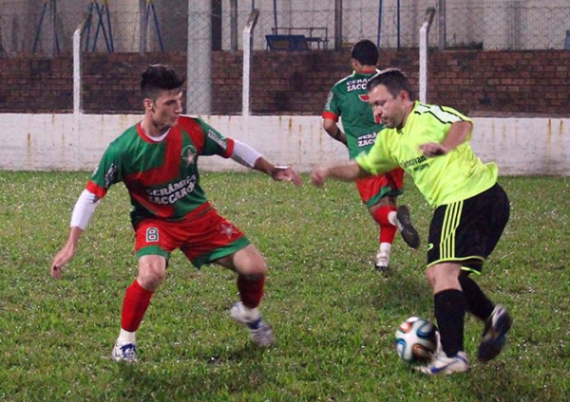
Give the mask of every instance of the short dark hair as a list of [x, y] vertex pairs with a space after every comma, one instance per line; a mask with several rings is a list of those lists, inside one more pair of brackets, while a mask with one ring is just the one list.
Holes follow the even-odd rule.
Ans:
[[378, 62], [378, 50], [375, 44], [371, 41], [367, 39], [363, 39], [356, 43], [352, 49], [351, 57], [356, 60], [363, 65], [372, 65], [376, 66]]
[[142, 74], [141, 85], [141, 91], [144, 98], [149, 98], [155, 101], [161, 91], [167, 91], [181, 88], [185, 81], [184, 79], [181, 79], [173, 69], [167, 65], [161, 64], [154, 64], [148, 66], [144, 73]]
[[403, 90], [408, 92], [410, 99], [414, 100], [414, 92], [407, 77], [400, 69], [394, 68], [388, 68], [379, 72], [368, 80], [366, 87], [368, 93], [375, 87], [379, 85], [384, 85], [393, 97], [395, 97]]

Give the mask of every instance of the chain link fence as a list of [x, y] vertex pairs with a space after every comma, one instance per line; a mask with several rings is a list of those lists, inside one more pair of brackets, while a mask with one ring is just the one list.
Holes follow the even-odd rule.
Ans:
[[[470, 2], [465, 0], [454, 2], [448, 0], [445, 7], [446, 23], [446, 48], [470, 48], [490, 50], [531, 50], [570, 49], [570, 43], [568, 38], [570, 34], [570, 3], [566, 0], [536, 1], [511, 1], [513, 0]], [[435, 29], [435, 37], [442, 35], [441, 28], [436, 20]]]
[[81, 22], [90, 17], [82, 47], [84, 51], [97, 52], [185, 51], [188, 43], [188, 0], [0, 0], [0, 47], [6, 56], [25, 54], [51, 55], [71, 52], [73, 32]]
[[[84, 102], [86, 109], [95, 109], [93, 104], [98, 98], [113, 99], [108, 104], [109, 109], [121, 111], [127, 99], [135, 98], [139, 78], [129, 79], [133, 68], [144, 68], [136, 57], [110, 72], [103, 53], [128, 53], [128, 59], [133, 55], [151, 55], [143, 61], [171, 63], [189, 81], [187, 110], [197, 113], [208, 113], [217, 109], [212, 107], [211, 88], [221, 76], [235, 82], [243, 77], [241, 51], [243, 47], [243, 30], [253, 9], [259, 10], [259, 16], [250, 42], [259, 55], [265, 50], [322, 51], [349, 48], [360, 39], [367, 38], [376, 42], [381, 49], [418, 48], [419, 29], [424, 20], [426, 9], [435, 6], [437, 11], [429, 36], [429, 46], [443, 49], [528, 50], [570, 49], [570, 0], [407, 0], [90, 0], [0, 0], [0, 58], [9, 59], [32, 55], [30, 64], [38, 74], [54, 79], [53, 87], [65, 79], [57, 80], [58, 70], [52, 75], [45, 58], [64, 56], [57, 64], [67, 71], [73, 65], [69, 58], [73, 50], [73, 34], [82, 21], [87, 21], [81, 38]], [[240, 103], [234, 87], [218, 88], [225, 103]], [[224, 60], [238, 69], [227, 69], [225, 65], [211, 65], [211, 51], [223, 51]], [[264, 68], [288, 68], [293, 52], [288, 52], [279, 65], [268, 65]], [[313, 53], [319, 63], [334, 53]], [[94, 81], [103, 75], [109, 84], [99, 88]], [[18, 81], [19, 71], [8, 78]]]
[[[434, 5], [438, 11], [430, 37], [430, 45], [448, 48], [467, 48], [497, 50], [541, 50], [570, 48], [570, 2], [566, 0], [483, 0], [476, 2], [469, 0], [362, 0], [358, 1], [336, 0], [211, 0], [211, 13], [204, 22], [205, 31], [212, 26], [212, 50], [237, 50], [243, 48], [241, 32], [252, 9], [259, 9], [260, 15], [253, 39], [253, 49], [269, 49], [271, 44], [267, 36], [304, 37], [303, 46], [309, 49], [331, 49], [341, 46], [347, 47], [363, 38], [373, 39], [382, 48], [409, 48], [418, 46], [418, 31], [427, 8]], [[84, 51], [105, 52], [187, 51], [188, 45], [188, 14], [197, 3], [193, 0], [0, 0], [0, 56], [7, 57], [28, 54], [50, 55], [71, 52], [73, 31], [86, 16], [91, 15], [91, 26], [83, 43]]]
[[[437, 12], [430, 36], [430, 46], [450, 49], [525, 50], [570, 49], [570, 2], [566, 0], [551, 0], [547, 2], [536, 0], [484, 0], [477, 2], [470, 0], [417, 0], [413, 1], [387, 0], [336, 1], [332, 0], [279, 0], [239, 2], [239, 27], [244, 25], [252, 5], [260, 10], [260, 18], [254, 37], [254, 48], [259, 49], [269, 49], [267, 35], [304, 35], [307, 49], [333, 49], [338, 46], [349, 47], [362, 38], [373, 39], [381, 49], [418, 48], [419, 30], [428, 7], [435, 7]], [[230, 49], [230, 37], [224, 33], [224, 49]], [[229, 12], [222, 16], [226, 24], [231, 24]], [[230, 0], [225, 1], [229, 7]]]

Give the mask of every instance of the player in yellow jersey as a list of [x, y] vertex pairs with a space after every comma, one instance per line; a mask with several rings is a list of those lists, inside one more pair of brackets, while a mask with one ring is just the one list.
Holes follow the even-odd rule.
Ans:
[[481, 274], [484, 261], [493, 251], [501, 236], [509, 218], [510, 206], [508, 196], [497, 182], [498, 170], [494, 163], [484, 164], [473, 152], [469, 144], [473, 125], [470, 119], [449, 107], [423, 104], [414, 100], [412, 89], [406, 76], [399, 69], [389, 69], [379, 72], [367, 82], [367, 90], [373, 113], [386, 127], [369, 152], [348, 163], [315, 168], [311, 175], [311, 181], [318, 186], [323, 185], [328, 177], [348, 181], [388, 171], [400, 166], [409, 174], [429, 204], [435, 209], [429, 230], [426, 277], [433, 291], [434, 301], [434, 313], [438, 323], [441, 344], [429, 365], [418, 368], [428, 375], [464, 372], [470, 369], [463, 343], [465, 313], [469, 312], [484, 322], [485, 326], [478, 352], [478, 359], [484, 362], [496, 357], [503, 348], [512, 320], [505, 307], [493, 304], [469, 274]]

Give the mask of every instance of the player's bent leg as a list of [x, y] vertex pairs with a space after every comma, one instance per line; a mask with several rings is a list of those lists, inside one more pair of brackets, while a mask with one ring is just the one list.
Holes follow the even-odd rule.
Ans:
[[271, 327], [264, 321], [258, 306], [263, 295], [265, 279], [267, 268], [265, 261], [255, 246], [251, 244], [229, 256], [220, 259], [215, 262], [219, 264], [233, 270], [238, 273], [237, 284], [241, 301], [234, 304], [229, 313], [231, 318], [244, 325], [248, 328], [251, 340], [258, 345], [266, 347], [272, 345], [275, 340]]
[[[392, 223], [397, 226], [400, 233], [404, 241], [412, 248], [416, 249], [420, 246], [420, 241], [418, 233], [412, 224], [410, 216], [410, 212], [408, 206], [402, 205], [397, 210], [396, 216], [391, 218]], [[394, 206], [396, 202], [397, 193], [401, 193], [403, 187], [404, 171], [400, 167], [384, 174], [385, 182], [384, 186], [390, 188], [392, 196], [389, 196]]]
[[379, 202], [373, 206], [369, 208], [369, 211], [380, 228], [379, 241], [379, 248], [376, 255], [375, 264], [375, 270], [386, 276], [390, 274], [389, 267], [391, 249], [397, 230], [395, 219], [396, 213], [396, 206], [394, 202], [394, 197], [385, 196], [381, 198]]
[[160, 285], [164, 279], [166, 274], [166, 258], [158, 255], [148, 255], [140, 257], [138, 265], [138, 275], [134, 282], [127, 288], [123, 302], [121, 318], [121, 329], [112, 352], [113, 360], [133, 363], [137, 361], [136, 342], [135, 335], [147, 309], [155, 289]]
[[487, 320], [491, 315], [495, 306], [483, 291], [477, 283], [470, 275], [471, 271], [471, 267], [466, 267], [464, 266], [459, 276], [459, 282], [464, 293], [467, 304], [467, 311], [483, 322]]
[[241, 275], [243, 275], [252, 279], [264, 277], [267, 271], [267, 265], [262, 255], [253, 244], [250, 244], [245, 247], [232, 254], [221, 258], [214, 262], [218, 264], [232, 270]]
[[465, 299], [458, 278], [461, 266], [459, 263], [449, 262], [434, 264], [426, 272], [426, 277], [433, 290], [434, 298], [434, 314], [437, 318], [439, 333], [438, 349], [429, 364], [418, 368], [422, 373], [430, 375], [449, 374], [469, 371], [469, 363], [463, 348], [463, 339], [465, 308]]

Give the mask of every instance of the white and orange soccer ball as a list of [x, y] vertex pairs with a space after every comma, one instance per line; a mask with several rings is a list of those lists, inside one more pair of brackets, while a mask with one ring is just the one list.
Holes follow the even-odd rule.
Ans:
[[437, 330], [430, 320], [416, 316], [412, 316], [401, 323], [395, 334], [395, 342], [396, 350], [400, 358], [407, 362], [425, 361], [431, 358], [437, 347]]

